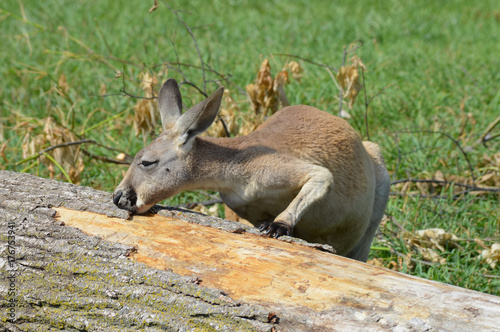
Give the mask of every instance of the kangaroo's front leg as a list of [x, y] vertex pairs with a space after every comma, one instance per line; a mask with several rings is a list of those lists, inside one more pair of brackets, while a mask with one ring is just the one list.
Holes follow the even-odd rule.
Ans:
[[265, 222], [260, 226], [260, 230], [265, 231], [268, 236], [277, 237], [284, 235], [291, 235], [293, 229], [301, 218], [313, 204], [327, 195], [329, 191], [333, 189], [334, 180], [333, 176], [329, 170], [323, 167], [314, 165], [310, 165], [302, 180], [303, 184], [298, 194], [291, 202], [286, 209], [277, 216], [273, 222]]

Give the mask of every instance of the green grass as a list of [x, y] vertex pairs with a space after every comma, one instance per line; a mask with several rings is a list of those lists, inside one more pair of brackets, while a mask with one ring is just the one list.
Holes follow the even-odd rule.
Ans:
[[[342, 1], [201, 1], [168, 1], [193, 31], [204, 61], [216, 71], [230, 77], [231, 83], [225, 82], [244, 113], [251, 108], [245, 96], [237, 91], [253, 81], [263, 58], [269, 58], [274, 74], [290, 59], [277, 53], [292, 54], [338, 68], [342, 63], [342, 47], [361, 40], [364, 44], [356, 53], [368, 67], [365, 74], [368, 97], [393, 84], [369, 104], [369, 137], [382, 147], [392, 179], [430, 179], [436, 171], [470, 184], [473, 176], [480, 181], [488, 170], [499, 173], [499, 165], [485, 161], [499, 151], [499, 137], [485, 145], [475, 143], [500, 113], [500, 6], [497, 1]], [[182, 80], [182, 76], [174, 69], [165, 70], [165, 61], [201, 66], [194, 42], [174, 14], [163, 4], [152, 14], [147, 13], [153, 1], [9, 1], [0, 5], [0, 63], [1, 83], [0, 168], [49, 176], [47, 166], [34, 160], [21, 163], [23, 141], [28, 131], [34, 136], [44, 131], [42, 119], [51, 116], [81, 139], [87, 138], [133, 155], [143, 146], [142, 137], [136, 138], [132, 129], [133, 106], [138, 100], [122, 94], [123, 77], [115, 78], [117, 70], [124, 73], [126, 90], [133, 95], [143, 95], [140, 85], [140, 74], [147, 71]], [[419, 276], [500, 296], [499, 266], [493, 269], [478, 258], [481, 248], [472, 240], [480, 238], [488, 245], [500, 240], [498, 194], [468, 194], [454, 197], [451, 188], [437, 188], [435, 193], [442, 198], [426, 198], [429, 192], [421, 186], [411, 185], [409, 195], [391, 196], [387, 210], [390, 220], [382, 227], [371, 254], [383, 264]], [[325, 69], [298, 59], [304, 69], [301, 83], [292, 80], [285, 90], [292, 104], [309, 104], [336, 114], [338, 107], [338, 90]], [[445, 259], [445, 264], [425, 263], [419, 250], [404, 242], [410, 233], [427, 228], [441, 228], [461, 238], [459, 249], [449, 245], [439, 255]], [[112, 191], [121, 179], [124, 168], [85, 156], [85, 170], [80, 174], [81, 184]], [[350, 112], [353, 126], [365, 137], [363, 94]], [[203, 73], [198, 67], [180, 66], [183, 72], [196, 86], [203, 87]], [[208, 199], [198, 193], [188, 193], [167, 201], [171, 204]], [[185, 84], [181, 89], [188, 104], [200, 101], [203, 97]], [[114, 158], [117, 153], [94, 145], [85, 145], [90, 153]], [[207, 92], [214, 91], [219, 76], [207, 70]], [[58, 82], [63, 73], [69, 87], [66, 94]], [[67, 177], [55, 166], [55, 177], [64, 181]], [[400, 192], [402, 186], [394, 185], [391, 191]], [[109, 96], [99, 97], [104, 86]], [[457, 144], [465, 150], [469, 163]], [[412, 259], [403, 259], [409, 252]]]

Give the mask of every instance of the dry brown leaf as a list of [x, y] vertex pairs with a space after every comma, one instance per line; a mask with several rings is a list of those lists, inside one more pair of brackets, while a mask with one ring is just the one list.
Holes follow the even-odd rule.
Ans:
[[[133, 125], [136, 137], [142, 134], [144, 145], [146, 145], [147, 135], [150, 134], [154, 134], [155, 127], [159, 118], [158, 104], [156, 99], [140, 99], [134, 107], [134, 118]], [[145, 98], [152, 98], [158, 84], [158, 77], [150, 75], [149, 71], [147, 71], [142, 74], [141, 87], [144, 90]]]
[[424, 261], [435, 263], [442, 265], [446, 263], [446, 259], [440, 256], [438, 252], [436, 250], [429, 248], [419, 248], [419, 250], [421, 254]]
[[215, 204], [208, 208], [207, 207], [200, 204], [199, 204], [190, 210], [197, 212], [205, 214], [210, 216], [219, 217], [219, 208], [220, 204]]
[[404, 270], [405, 267], [410, 270], [414, 268], [414, 264], [412, 260], [412, 252], [410, 251], [404, 256], [403, 257], [399, 256], [397, 258], [397, 262], [395, 261], [390, 261], [386, 268], [388, 268], [396, 271], [400, 271]]
[[157, 0], [154, 0], [154, 2], [153, 6], [149, 9], [149, 13], [152, 13], [153, 12], [159, 7], [158, 2]]
[[270, 69], [271, 69], [268, 59], [265, 59], [262, 63], [259, 71], [257, 75], [257, 78], [254, 84], [249, 84], [246, 88], [248, 94], [249, 94], [252, 104], [255, 113], [266, 113], [272, 108], [276, 107], [277, 100], [273, 92], [274, 81], [272, 77]]
[[126, 154], [124, 153], [120, 153], [116, 156], [116, 160], [120, 161], [124, 161], [126, 158]]
[[69, 90], [69, 86], [67, 82], [66, 76], [63, 74], [62, 73], [59, 77], [58, 82], [58, 86], [61, 91], [66, 95], [68, 95]]
[[446, 181], [445, 178], [444, 173], [442, 171], [438, 170], [434, 173], [434, 179], [440, 181]]
[[[263, 60], [255, 82], [246, 86], [246, 90], [251, 101], [254, 112], [256, 115], [264, 114], [263, 118], [275, 113], [281, 107], [289, 106], [290, 104], [283, 88], [289, 83], [289, 69], [292, 73], [292, 77], [300, 79], [302, 69], [298, 63], [294, 62], [290, 62], [284, 66], [282, 70], [273, 78], [268, 58]], [[258, 117], [256, 119], [258, 120], [262, 117]]]
[[500, 188], [500, 152], [490, 155], [484, 155], [481, 163], [480, 164], [480, 170], [479, 170], [482, 174], [477, 179], [476, 185], [487, 188]]
[[449, 233], [444, 230], [440, 228], [432, 228], [430, 229], [419, 230], [414, 234], [410, 234], [407, 239], [407, 242], [412, 245], [422, 248], [440, 249], [441, 253], [445, 251], [445, 246], [451, 245], [460, 249], [460, 245], [456, 242], [461, 240], [453, 234]]
[[291, 73], [293, 78], [299, 82], [301, 81], [303, 69], [301, 65], [295, 61], [289, 61], [284, 67], [284, 69], [289, 69]]
[[246, 115], [242, 118], [242, 124], [239, 131], [239, 135], [247, 135], [253, 132], [264, 122], [266, 118], [264, 113], [258, 114], [248, 112], [244, 114]]
[[488, 264], [493, 270], [496, 266], [498, 262], [499, 264], [500, 260], [500, 242], [495, 242], [491, 247], [486, 249], [481, 252], [480, 259]]
[[[78, 184], [80, 181], [80, 174], [84, 169], [83, 157], [80, 152], [80, 145], [74, 145], [56, 149], [49, 152], [56, 161], [60, 165], [65, 169], [73, 183]], [[69, 142], [77, 141], [78, 139], [72, 132], [65, 128], [58, 125], [53, 118], [48, 117], [44, 129], [44, 133], [51, 146], [53, 146]]]
[[99, 90], [100, 95], [105, 95], [107, 92], [107, 87], [105, 83], [103, 82], [101, 82], [100, 87], [100, 92]]
[[260, 70], [259, 70], [257, 78], [257, 86], [258, 84], [260, 90], [266, 90], [270, 91], [272, 89], [273, 83], [273, 79], [271, 75], [271, 68], [268, 59], [264, 59], [264, 60], [261, 64]]
[[9, 161], [6, 157], [5, 151], [7, 147], [7, 142], [4, 142], [0, 147], [0, 156], [4, 161], [7, 165], [9, 162]]
[[48, 143], [48, 142], [44, 135], [37, 135], [33, 137], [31, 131], [28, 131], [25, 135], [25, 136], [22, 143], [22, 147], [23, 159], [25, 159], [34, 154], [37, 153], [45, 147]]
[[[289, 83], [288, 75], [289, 76], [288, 72], [284, 69], [279, 73], [276, 76], [274, 80], [273, 90], [278, 100], [281, 105], [281, 107], [289, 106], [290, 104], [287, 98], [283, 87]], [[274, 110], [273, 113], [275, 112]]]
[[475, 243], [485, 250], [490, 248], [484, 243], [484, 241], [478, 238], [475, 238], [474, 241]]
[[154, 108], [151, 107], [151, 101], [146, 99], [140, 99], [134, 106], [134, 114], [133, 127], [135, 132], [135, 136], [138, 137], [142, 134], [144, 142], [144, 145], [146, 145], [147, 134], [153, 134], [156, 123], [156, 118], [154, 112]]
[[366, 71], [366, 67], [360, 58], [355, 55], [353, 55], [353, 56], [350, 60], [352, 65], [354, 65], [361, 68]]
[[368, 264], [380, 267], [385, 267], [384, 261], [382, 259], [378, 258], [374, 258], [372, 259], [367, 261]]
[[153, 97], [153, 94], [158, 84], [158, 78], [155, 76], [151, 76], [149, 71], [145, 71], [142, 76], [141, 87], [144, 91], [147, 98], [149, 98]]
[[[69, 130], [61, 126], [51, 117], [48, 117], [43, 120], [45, 123], [43, 133], [32, 137], [30, 132], [27, 133], [22, 143], [23, 155], [26, 158], [44, 149], [47, 145], [54, 146], [78, 140], [76, 136]], [[80, 174], [84, 169], [83, 157], [80, 150], [80, 145], [74, 145], [70, 146], [62, 147], [47, 152], [67, 173], [73, 183], [78, 184], [80, 181]], [[45, 165], [49, 170], [51, 178], [55, 175], [54, 163], [44, 156], [40, 156], [40, 162]]]
[[342, 89], [343, 97], [349, 100], [348, 106], [351, 110], [357, 96], [363, 87], [359, 80], [359, 68], [366, 69], [365, 65], [362, 63], [361, 59], [354, 55], [349, 61], [351, 62], [351, 65], [341, 67], [337, 75], [337, 79]]

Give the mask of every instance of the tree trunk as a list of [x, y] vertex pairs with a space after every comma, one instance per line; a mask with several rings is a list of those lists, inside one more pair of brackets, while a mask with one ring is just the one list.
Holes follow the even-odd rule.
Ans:
[[399, 273], [333, 255], [330, 247], [308, 243], [288, 237], [279, 240], [262, 237], [257, 230], [244, 225], [185, 211], [158, 207], [157, 213], [144, 216], [131, 216], [113, 205], [110, 194], [92, 189], [16, 173], [0, 172], [0, 267], [3, 277], [0, 289], [2, 308], [0, 319], [5, 331], [138, 331], [190, 330], [255, 331], [335, 331], [353, 330], [442, 331], [493, 331], [500, 326], [500, 298]]

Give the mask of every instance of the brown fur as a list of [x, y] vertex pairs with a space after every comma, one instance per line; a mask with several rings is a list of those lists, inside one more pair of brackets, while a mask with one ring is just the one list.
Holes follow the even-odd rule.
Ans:
[[[331, 244], [339, 254], [366, 262], [372, 240], [384, 212], [389, 192], [389, 179], [379, 147], [373, 142], [362, 142], [352, 127], [344, 120], [309, 106], [297, 106], [285, 107], [272, 116], [254, 132], [244, 137], [232, 138], [209, 138], [196, 136], [209, 126], [217, 113], [222, 93], [220, 88], [216, 93], [181, 116], [178, 105], [163, 105], [163, 111], [168, 113], [161, 119], [170, 119], [168, 123], [163, 123], [165, 130], [156, 141], [141, 151], [115, 193], [115, 204], [135, 212], [144, 212], [157, 202], [183, 190], [200, 189], [219, 191], [226, 205], [240, 217], [257, 226], [263, 226], [271, 235], [278, 236], [293, 231], [293, 235], [309, 241]], [[160, 92], [160, 110], [163, 100], [180, 100], [180, 93], [169, 79]], [[140, 163], [145, 158], [147, 162], [155, 161], [158, 166], [144, 166]]]

